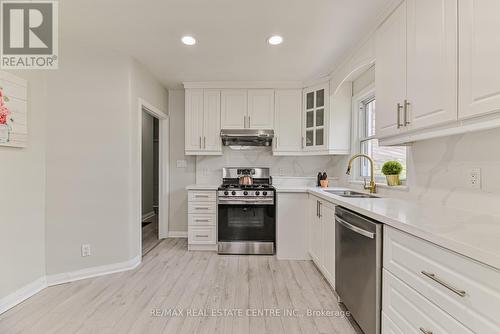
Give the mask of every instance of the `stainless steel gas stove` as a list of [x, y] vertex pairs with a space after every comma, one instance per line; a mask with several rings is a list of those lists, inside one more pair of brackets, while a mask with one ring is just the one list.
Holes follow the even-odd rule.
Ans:
[[[275, 218], [276, 214], [275, 199], [275, 190], [273, 186], [269, 168], [255, 168], [251, 167], [245, 168], [223, 168], [223, 183], [218, 190], [218, 254], [274, 254], [276, 230]], [[251, 182], [247, 177], [243, 180], [253, 183], [244, 185], [240, 184], [244, 176], [250, 176]]]

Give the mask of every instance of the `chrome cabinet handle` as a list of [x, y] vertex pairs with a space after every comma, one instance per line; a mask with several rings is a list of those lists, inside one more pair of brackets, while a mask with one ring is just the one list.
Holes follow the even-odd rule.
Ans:
[[249, 114], [248, 119], [248, 128], [251, 128], [251, 117]]
[[195, 195], [195, 198], [207, 198], [210, 196], [206, 195]]
[[406, 126], [410, 124], [412, 122], [408, 121], [408, 111], [410, 104], [411, 103], [407, 100], [405, 100], [404, 103], [404, 126]]
[[206, 150], [206, 138], [204, 135], [203, 139], [203, 143], [204, 145], [203, 146]]
[[207, 235], [200, 235], [196, 234], [198, 235], [194, 235], [199, 238], [201, 237], [205, 238], [209, 236]]
[[199, 146], [201, 150], [202, 147], [202, 138], [200, 135], [199, 140]]
[[323, 217], [322, 216], [322, 211], [321, 213], [322, 209], [321, 211], [322, 203], [323, 202], [318, 201], [319, 205], [319, 218]]
[[199, 222], [208, 222], [211, 220], [207, 219], [197, 219], [194, 221]]
[[210, 208], [206, 207], [197, 207], [194, 209], [199, 210], [207, 210]]
[[316, 214], [318, 218], [319, 216], [319, 202], [317, 199], [317, 211]]
[[427, 334], [433, 334], [433, 332], [425, 329], [422, 327], [419, 328], [422, 333]]
[[425, 271], [421, 271], [422, 274], [441, 285], [447, 288], [448, 289], [461, 297], [465, 297], [466, 293], [466, 291], [458, 289], [454, 287], [450, 284], [437, 277], [434, 273], [432, 273]]
[[404, 107], [400, 104], [402, 103], [397, 103], [397, 127], [398, 129], [402, 127], [403, 125], [401, 123], [401, 109]]

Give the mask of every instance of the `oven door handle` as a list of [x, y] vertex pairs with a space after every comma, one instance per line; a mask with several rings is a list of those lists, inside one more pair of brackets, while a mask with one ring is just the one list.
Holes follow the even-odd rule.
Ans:
[[248, 205], [274, 205], [274, 199], [271, 198], [271, 199], [263, 201], [263, 200], [243, 199], [234, 200], [234, 199], [229, 200], [223, 199], [219, 199], [219, 204], [224, 205], [243, 205], [241, 204]]
[[353, 225], [342, 219], [337, 216], [335, 216], [335, 218], [336, 222], [337, 222], [344, 227], [356, 233], [372, 239], [375, 237], [375, 233], [370, 232]]

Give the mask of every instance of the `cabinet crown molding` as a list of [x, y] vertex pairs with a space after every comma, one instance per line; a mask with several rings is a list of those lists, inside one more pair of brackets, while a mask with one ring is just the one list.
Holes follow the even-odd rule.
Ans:
[[304, 86], [302, 81], [204, 81], [200, 82], [183, 82], [184, 89], [211, 89], [209, 88], [216, 89], [294, 89], [298, 88], [302, 89]]

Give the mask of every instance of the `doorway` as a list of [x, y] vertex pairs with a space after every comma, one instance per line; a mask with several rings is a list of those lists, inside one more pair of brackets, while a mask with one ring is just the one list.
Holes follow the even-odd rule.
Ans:
[[142, 112], [142, 144], [141, 155], [142, 173], [141, 177], [142, 181], [141, 189], [142, 217], [141, 225], [142, 231], [142, 252], [143, 256], [155, 247], [160, 242], [159, 233], [159, 218], [158, 220], [159, 207], [159, 120], [144, 109]]
[[169, 183], [169, 119], [168, 114], [139, 97], [138, 112], [137, 145], [139, 149], [137, 153], [137, 179], [138, 190], [133, 215], [137, 217], [136, 224], [139, 234], [138, 242], [139, 246], [138, 250], [143, 256], [160, 244], [162, 240], [168, 236], [168, 218], [169, 207], [168, 203]]

